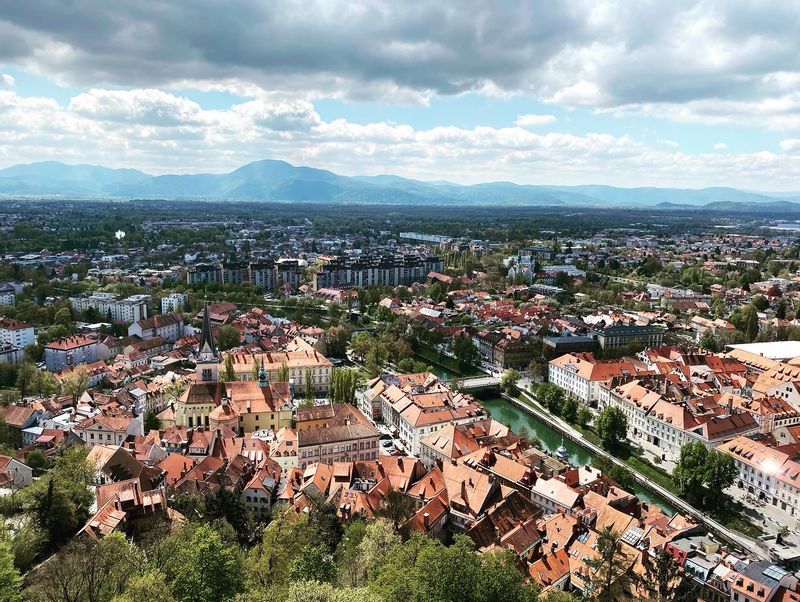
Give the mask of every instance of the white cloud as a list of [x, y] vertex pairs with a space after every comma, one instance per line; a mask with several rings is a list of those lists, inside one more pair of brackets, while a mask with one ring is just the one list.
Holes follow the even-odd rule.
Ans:
[[7, 74], [0, 73], [0, 89], [4, 89], [13, 88], [16, 84], [14, 76]]
[[659, 139], [658, 142], [664, 145], [668, 146], [672, 148], [677, 148], [680, 146], [679, 145], [676, 141], [668, 139]]
[[544, 126], [553, 123], [557, 120], [555, 116], [551, 114], [525, 114], [523, 115], [519, 115], [515, 121], [515, 125], [525, 128], [535, 128]]
[[723, 151], [728, 149], [728, 145], [727, 144], [722, 142], [718, 142], [713, 145], [713, 148], [716, 150]]
[[780, 148], [785, 151], [793, 151], [800, 150], [800, 139], [785, 139], [780, 142]]
[[245, 102], [226, 109], [205, 109], [194, 101], [161, 91], [96, 89], [77, 95], [64, 107], [51, 99], [20, 96], [13, 91], [0, 91], [0, 166], [47, 159], [138, 168], [151, 173], [222, 172], [256, 159], [277, 158], [297, 164], [326, 168], [345, 175], [387, 173], [422, 179], [448, 179], [469, 183], [504, 180], [522, 183], [642, 185], [699, 187], [711, 185], [727, 185], [751, 189], [794, 190], [800, 177], [800, 155], [788, 151], [796, 150], [797, 139], [785, 139], [781, 152], [688, 154], [660, 141], [655, 147], [631, 137], [597, 133], [578, 135], [561, 132], [538, 133], [518, 126], [499, 128], [482, 126], [469, 129], [450, 126], [417, 129], [408, 124], [381, 122], [358, 124], [345, 119], [323, 120], [309, 102], [260, 99]]

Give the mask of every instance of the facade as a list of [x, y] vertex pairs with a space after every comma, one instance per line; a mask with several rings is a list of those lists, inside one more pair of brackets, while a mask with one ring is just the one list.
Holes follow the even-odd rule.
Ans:
[[188, 295], [181, 293], [171, 293], [171, 294], [161, 299], [161, 310], [162, 314], [171, 313], [182, 313], [188, 306], [189, 298], [188, 300]]
[[198, 283], [221, 284], [222, 278], [220, 267], [213, 264], [196, 264], [187, 269], [186, 276], [186, 283], [191, 285]]
[[128, 336], [138, 336], [145, 340], [160, 337], [169, 342], [173, 343], [184, 336], [184, 321], [182, 315], [173, 313], [165, 313], [134, 322], [128, 328]]
[[0, 305], [5, 306], [15, 306], [16, 289], [9, 284], [5, 283], [0, 283]]
[[84, 363], [88, 364], [97, 360], [98, 347], [97, 338], [85, 335], [74, 335], [46, 343], [45, 348], [45, 363], [47, 370], [52, 372]]
[[6, 344], [18, 347], [25, 348], [36, 343], [34, 327], [18, 320], [4, 317], [0, 317], [0, 344]]
[[120, 300], [113, 293], [96, 293], [87, 297], [71, 297], [70, 301], [74, 310], [78, 312], [84, 311], [93, 307], [103, 319], [109, 315], [112, 321], [122, 323], [129, 323], [148, 318], [148, 305], [151, 298], [150, 295], [136, 295]]
[[297, 289], [304, 277], [305, 272], [306, 262], [298, 259], [283, 258], [278, 260], [275, 264], [275, 269], [274, 276], [276, 288], [283, 287], [293, 291]]
[[232, 354], [232, 363], [238, 380], [253, 380], [253, 363], [257, 360], [260, 368], [264, 369], [268, 381], [275, 381], [279, 380], [280, 373], [285, 367], [288, 371], [289, 381], [292, 385], [295, 393], [305, 390], [306, 372], [310, 372], [311, 381], [315, 394], [323, 394], [329, 391], [333, 364], [323, 355], [313, 350], [292, 351], [265, 353], [253, 355], [248, 353], [238, 353]]
[[572, 353], [564, 355], [549, 362], [549, 382], [557, 385], [573, 396], [590, 405], [596, 405], [599, 398], [601, 384], [614, 376], [629, 376], [637, 374], [637, 367], [630, 361], [597, 361], [591, 353]]
[[314, 277], [314, 290], [327, 289], [349, 289], [355, 287], [384, 286], [408, 286], [416, 282], [423, 282], [430, 271], [444, 271], [444, 262], [436, 256], [425, 257], [417, 255], [376, 255], [365, 257], [352, 257], [340, 256], [327, 259]]
[[688, 443], [701, 442], [709, 449], [740, 435], [746, 435], [758, 432], [759, 424], [749, 412], [723, 407], [710, 398], [706, 400], [694, 400], [690, 403], [669, 400], [656, 391], [644, 386], [636, 379], [620, 385], [612, 380], [601, 386], [600, 407], [613, 406], [620, 408], [628, 419], [628, 440], [666, 461], [675, 462], [680, 458], [681, 448]]
[[631, 345], [639, 345], [643, 347], [656, 347], [662, 345], [664, 332], [663, 329], [654, 326], [618, 325], [614, 325], [593, 332], [593, 336], [597, 338], [599, 344], [602, 349], [614, 349]]
[[297, 433], [299, 454], [298, 460], [300, 468], [304, 469], [310, 464], [317, 462], [327, 464], [360, 460], [374, 460], [378, 458], [379, 450], [378, 444], [379, 438], [379, 433], [375, 428], [359, 423], [323, 428], [306, 429]]
[[276, 286], [276, 270], [275, 263], [270, 260], [260, 260], [249, 264], [249, 281], [253, 286], [261, 289], [265, 292], [271, 292], [275, 290]]

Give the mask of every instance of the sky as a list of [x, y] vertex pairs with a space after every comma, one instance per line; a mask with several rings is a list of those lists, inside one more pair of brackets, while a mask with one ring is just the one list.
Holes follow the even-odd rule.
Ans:
[[577, 0], [545, 2], [414, 0], [319, 1], [167, 0], [28, 0], [0, 3], [0, 167], [45, 160], [136, 168], [151, 174], [225, 172], [257, 159], [279, 159], [350, 175], [394, 174], [413, 178], [466, 183], [509, 181], [526, 184], [595, 184], [676, 187], [730, 186], [759, 191], [800, 191], [800, 1], [718, 0], [695, 2]]

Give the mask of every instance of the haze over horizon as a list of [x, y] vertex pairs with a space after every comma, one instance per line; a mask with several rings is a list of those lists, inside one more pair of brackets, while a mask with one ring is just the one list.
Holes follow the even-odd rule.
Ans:
[[333, 1], [303, 4], [283, 3], [119, 3], [103, 6], [80, 0], [69, 4], [0, 5], [0, 157], [0, 167], [47, 160], [137, 169], [151, 174], [226, 173], [254, 160], [274, 158], [350, 176], [388, 174], [429, 181], [448, 180], [462, 184], [508, 181], [520, 184], [644, 186], [683, 188], [722, 186], [773, 192], [797, 192], [800, 179], [800, 5], [776, 2], [633, 3], [576, 2], [561, 6], [487, 8], [481, 3], [420, 2], [408, 7], [378, 0], [357, 6]]

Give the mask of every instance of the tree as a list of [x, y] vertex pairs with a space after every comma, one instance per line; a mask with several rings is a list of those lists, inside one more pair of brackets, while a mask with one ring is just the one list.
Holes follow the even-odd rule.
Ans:
[[33, 386], [34, 389], [37, 394], [42, 397], [48, 397], [54, 395], [59, 389], [59, 382], [52, 373], [44, 370], [37, 370]]
[[755, 307], [751, 305], [746, 311], [745, 316], [745, 335], [748, 341], [751, 342], [755, 341], [759, 332], [759, 321]]
[[680, 458], [672, 474], [673, 480], [681, 494], [693, 502], [702, 502], [704, 495], [704, 486], [706, 479], [706, 465], [708, 457], [708, 450], [702, 442], [693, 442], [684, 445], [681, 449]]
[[332, 403], [354, 403], [355, 399], [355, 393], [358, 386], [359, 378], [358, 371], [350, 368], [342, 368], [332, 370], [330, 395]]
[[679, 460], [673, 472], [673, 482], [678, 486], [678, 490], [691, 501], [704, 505], [711, 505], [719, 502], [719, 497], [722, 492], [733, 484], [738, 473], [735, 462], [732, 457], [715, 450], [710, 451], [700, 442], [693, 442], [682, 446]]
[[89, 372], [88, 367], [84, 364], [80, 364], [72, 369], [67, 375], [62, 378], [61, 386], [62, 394], [69, 395], [73, 397], [73, 404], [76, 404], [78, 399], [89, 387]]
[[474, 598], [476, 602], [534, 602], [538, 599], [538, 593], [536, 588], [524, 583], [524, 576], [515, 565], [515, 555], [507, 550], [482, 554], [480, 558], [480, 566], [477, 577]]
[[26, 460], [26, 464], [32, 469], [34, 476], [40, 476], [44, 473], [48, 466], [48, 461], [43, 452], [37, 449], [34, 449], [27, 454]]
[[564, 401], [564, 394], [563, 389], [552, 383], [544, 383], [539, 386], [536, 392], [538, 398], [548, 409], [552, 413], [557, 415], [561, 412], [561, 408]]
[[38, 370], [31, 362], [23, 362], [17, 367], [16, 387], [20, 393], [20, 399], [24, 398], [34, 385]]
[[216, 332], [217, 346], [221, 351], [225, 351], [240, 345], [241, 339], [241, 333], [237, 328], [231, 325], [226, 324], [217, 328]]
[[281, 365], [281, 367], [276, 371], [276, 375], [275, 382], [289, 382], [290, 373], [288, 365], [284, 360]]
[[144, 600], [149, 600], [163, 602], [176, 602], [171, 587], [167, 582], [164, 574], [157, 570], [149, 570], [141, 575], [132, 577], [127, 584], [123, 593], [113, 598], [112, 602], [140, 602]]
[[286, 595], [283, 599], [292, 602], [381, 602], [381, 598], [369, 591], [364, 589], [343, 589], [337, 588], [329, 583], [323, 583], [315, 581], [300, 581], [291, 584]]
[[310, 369], [306, 369], [304, 375], [304, 396], [303, 405], [313, 405], [315, 400], [315, 393], [312, 378], [312, 374]]
[[306, 545], [293, 560], [289, 572], [289, 581], [314, 581], [322, 583], [331, 583], [336, 579], [337, 569], [332, 555], [324, 546], [318, 545]]
[[72, 331], [73, 327], [73, 323], [71, 313], [69, 308], [60, 308], [55, 314], [53, 320], [53, 325], [57, 326], [61, 326], [65, 328], [70, 332]]
[[642, 565], [645, 573], [639, 578], [640, 587], [647, 593], [647, 599], [656, 602], [696, 602], [699, 593], [696, 582], [685, 574], [685, 570], [667, 550], [663, 549], [654, 558], [649, 554], [642, 554]]
[[226, 521], [235, 531], [239, 543], [243, 545], [249, 543], [253, 533], [253, 516], [242, 497], [222, 486], [215, 493], [207, 495], [203, 498], [203, 510], [205, 519], [211, 521], [220, 519]]
[[576, 416], [576, 423], [582, 428], [586, 428], [592, 419], [592, 413], [585, 405], [581, 405], [578, 409]]
[[309, 524], [308, 515], [302, 513], [298, 514], [293, 509], [286, 507], [274, 513], [272, 520], [264, 530], [261, 541], [250, 553], [248, 565], [253, 579], [261, 588], [267, 588], [287, 584], [292, 561], [311, 540], [314, 534]]
[[589, 573], [588, 592], [590, 599], [602, 602], [615, 602], [625, 599], [629, 592], [632, 581], [629, 572], [631, 562], [625, 555], [620, 546], [617, 533], [609, 526], [600, 531], [597, 538], [597, 556], [590, 558], [587, 562]]
[[578, 410], [578, 401], [573, 396], [568, 396], [562, 405], [561, 414], [564, 420], [570, 423], [574, 423], [576, 419]]
[[710, 330], [706, 330], [702, 337], [700, 341], [700, 346], [708, 351], [715, 353], [719, 351], [719, 343]]
[[244, 581], [242, 570], [243, 563], [238, 549], [234, 544], [226, 543], [217, 531], [205, 524], [195, 528], [186, 545], [176, 547], [174, 555], [170, 562], [176, 599], [182, 602], [218, 602], [230, 598], [243, 589]]
[[389, 520], [395, 533], [399, 532], [402, 524], [413, 515], [416, 509], [414, 500], [400, 491], [394, 490], [390, 490], [384, 502], [375, 512], [376, 516]]
[[599, 414], [596, 421], [596, 427], [597, 433], [606, 448], [611, 448], [619, 445], [626, 439], [628, 426], [627, 418], [621, 409], [615, 406], [606, 406]]
[[465, 333], [453, 336], [452, 347], [452, 351], [460, 365], [465, 366], [476, 365], [480, 364], [480, 355], [477, 349], [473, 343], [471, 337]]
[[21, 602], [22, 598], [21, 593], [22, 579], [18, 570], [14, 564], [14, 554], [10, 542], [6, 540], [0, 540], [0, 602]]
[[[257, 356], [253, 356], [253, 361], [252, 365], [251, 374], [252, 380], [257, 381], [259, 380], [261, 367], [260, 361]], [[226, 368], [227, 370], [227, 365]]]
[[513, 394], [516, 390], [517, 384], [521, 377], [521, 374], [516, 370], [512, 368], [508, 368], [502, 375], [500, 379], [500, 388], [507, 394]]
[[635, 481], [633, 473], [628, 469], [615, 463], [609, 470], [607, 474], [613, 480], [623, 489], [627, 491], [632, 491], [635, 486]]
[[143, 429], [144, 433], [148, 433], [153, 430], [157, 431], [160, 430], [160, 422], [154, 410], [148, 410], [145, 414], [143, 420]]
[[223, 382], [233, 382], [237, 380], [236, 373], [233, 364], [232, 354], [228, 352], [225, 356], [223, 370], [221, 377]]

